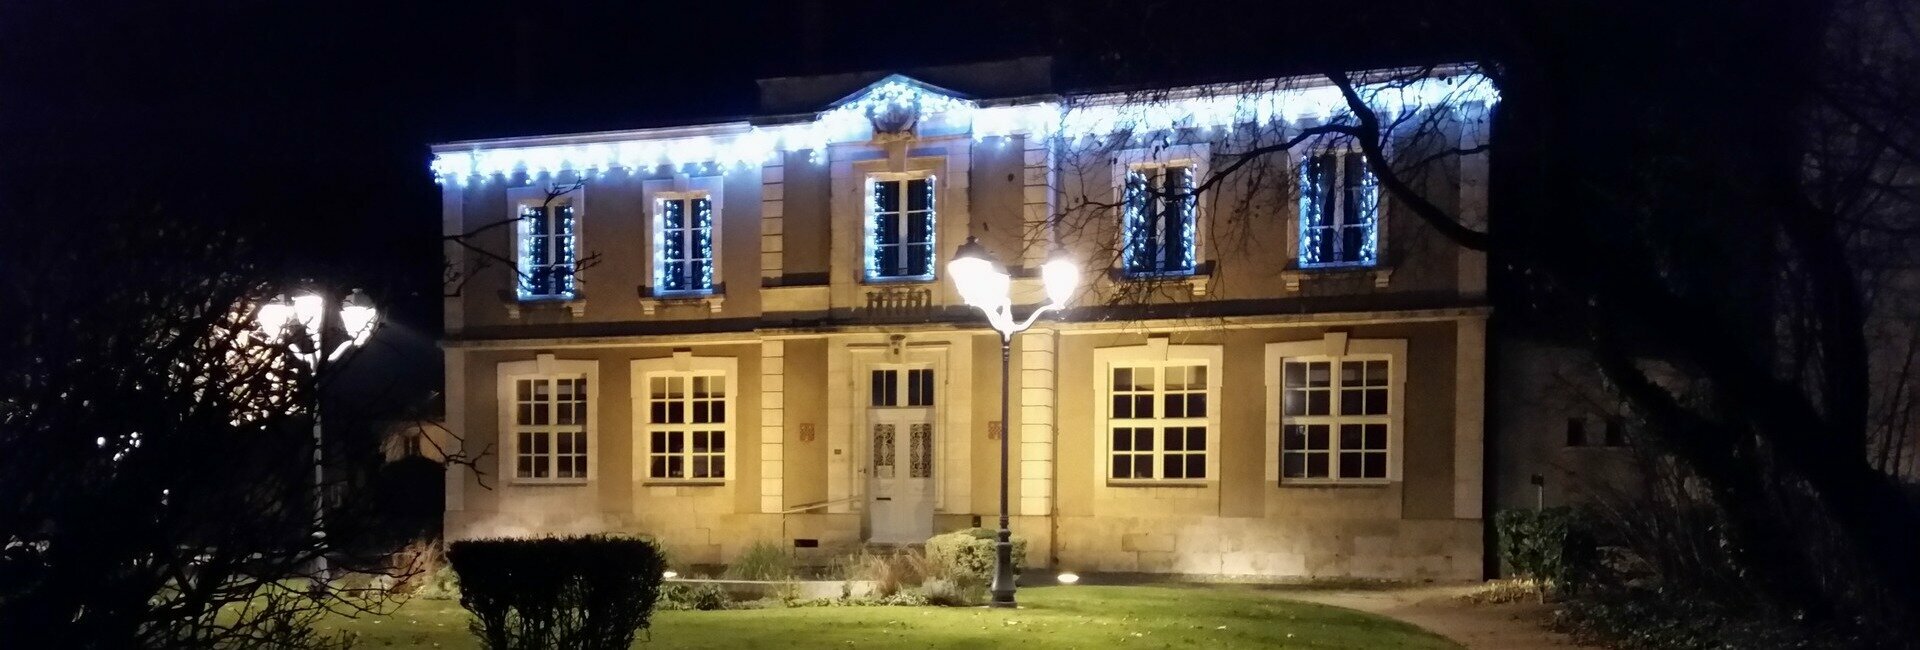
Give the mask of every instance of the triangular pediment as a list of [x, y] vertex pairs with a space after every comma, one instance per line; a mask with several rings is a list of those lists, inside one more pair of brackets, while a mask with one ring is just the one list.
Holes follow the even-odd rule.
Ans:
[[943, 112], [960, 107], [971, 108], [974, 104], [971, 98], [955, 91], [924, 82], [902, 74], [895, 73], [886, 76], [830, 104], [828, 110], [850, 107], [861, 107], [908, 104], [919, 107], [922, 112]]

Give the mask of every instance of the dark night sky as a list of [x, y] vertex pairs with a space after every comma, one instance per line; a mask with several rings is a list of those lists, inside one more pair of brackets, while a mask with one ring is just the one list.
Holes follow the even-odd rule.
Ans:
[[[942, 63], [1044, 51], [1049, 45], [989, 18], [1016, 4], [994, 0], [947, 3], [902, 14], [892, 2], [821, 2], [816, 12], [799, 2], [667, 2], [541, 3], [486, 0], [453, 3], [263, 2], [192, 3], [60, 2], [9, 0], [0, 9], [0, 172], [10, 175], [12, 192], [105, 182], [160, 198], [205, 202], [209, 187], [243, 185], [280, 200], [256, 212], [303, 240], [298, 250], [395, 299], [432, 292], [438, 280], [437, 192], [426, 173], [428, 143], [453, 139], [644, 126], [746, 114], [753, 110], [755, 77]], [[409, 318], [431, 329], [438, 302], [420, 299]], [[904, 22], [935, 27], [869, 29]]]
[[[1334, 55], [1364, 68], [1445, 31], [1413, 20], [1401, 34], [1378, 27], [1391, 10], [1376, 2], [1360, 7], [1251, 0], [1216, 2], [973, 0], [795, 0], [788, 2], [616, 0], [548, 3], [483, 0], [438, 3], [287, 0], [168, 2], [5, 0], [0, 4], [0, 199], [19, 206], [77, 191], [210, 210], [274, 225], [280, 246], [338, 284], [365, 286], [418, 341], [430, 341], [439, 324], [438, 191], [427, 174], [428, 143], [447, 140], [686, 123], [753, 112], [756, 77], [915, 67], [1038, 54], [1057, 55], [1057, 76], [1082, 84], [1108, 83], [1130, 66], [1158, 70], [1171, 60], [1212, 75], [1242, 76], [1296, 71]], [[1364, 43], [1351, 37], [1355, 24], [1371, 25]]]

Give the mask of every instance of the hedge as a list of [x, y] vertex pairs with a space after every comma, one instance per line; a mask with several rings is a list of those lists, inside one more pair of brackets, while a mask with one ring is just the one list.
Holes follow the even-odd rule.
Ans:
[[666, 565], [658, 547], [648, 540], [605, 536], [559, 538], [474, 540], [451, 543], [446, 555], [459, 578], [462, 604], [474, 617], [470, 630], [490, 650], [573, 648], [585, 650], [625, 650], [631, 646], [639, 630], [648, 628]]

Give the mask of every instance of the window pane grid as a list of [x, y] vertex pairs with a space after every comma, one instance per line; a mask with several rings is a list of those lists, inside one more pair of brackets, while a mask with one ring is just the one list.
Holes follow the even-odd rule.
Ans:
[[1108, 429], [1109, 478], [1120, 480], [1198, 480], [1207, 478], [1208, 430], [1208, 369], [1206, 365], [1180, 363], [1159, 365], [1137, 364], [1113, 366], [1109, 372]]
[[586, 433], [588, 388], [585, 376], [520, 378], [514, 380], [511, 430], [514, 443], [514, 475], [518, 480], [572, 480], [587, 479], [589, 470], [589, 451]]
[[934, 405], [935, 395], [934, 371], [930, 368], [915, 368], [911, 369], [873, 369], [870, 374], [870, 405], [874, 407], [929, 407]]
[[1283, 480], [1380, 480], [1388, 477], [1390, 406], [1390, 361], [1382, 358], [1345, 357], [1329, 359], [1296, 359], [1284, 361], [1281, 370], [1281, 476]]
[[1178, 274], [1193, 272], [1195, 264], [1195, 224], [1197, 201], [1193, 194], [1194, 172], [1190, 165], [1138, 166], [1128, 171], [1123, 192], [1126, 243], [1123, 252], [1125, 271], [1132, 275]]
[[677, 480], [714, 480], [726, 478], [726, 456], [729, 444], [728, 405], [725, 374], [721, 373], [651, 373], [647, 378], [645, 438], [648, 452], [648, 477], [652, 479]]
[[1377, 180], [1359, 152], [1323, 151], [1302, 159], [1299, 169], [1299, 263], [1303, 266], [1373, 265], [1378, 259], [1378, 194]]
[[869, 278], [923, 278], [933, 276], [933, 262], [935, 258], [935, 227], [936, 215], [934, 178], [927, 177], [908, 179], [875, 179], [870, 181], [871, 193], [869, 210], [872, 216], [868, 245], [870, 252], [867, 269]]
[[574, 290], [574, 279], [576, 248], [573, 206], [569, 202], [550, 205], [525, 205], [520, 208], [520, 226], [523, 234], [520, 255], [521, 277], [519, 285], [519, 294], [526, 297], [560, 297], [571, 296]]
[[658, 267], [656, 282], [662, 291], [677, 292], [705, 292], [714, 289], [714, 240], [713, 236], [714, 218], [710, 196], [678, 197], [657, 200], [661, 232]]

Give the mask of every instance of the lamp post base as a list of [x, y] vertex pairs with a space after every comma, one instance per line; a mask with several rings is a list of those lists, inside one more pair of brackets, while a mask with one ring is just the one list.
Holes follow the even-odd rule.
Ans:
[[1015, 597], [1015, 579], [1011, 556], [1010, 532], [1004, 520], [998, 534], [996, 545], [996, 570], [990, 588], [990, 606], [997, 608], [1017, 608]]

